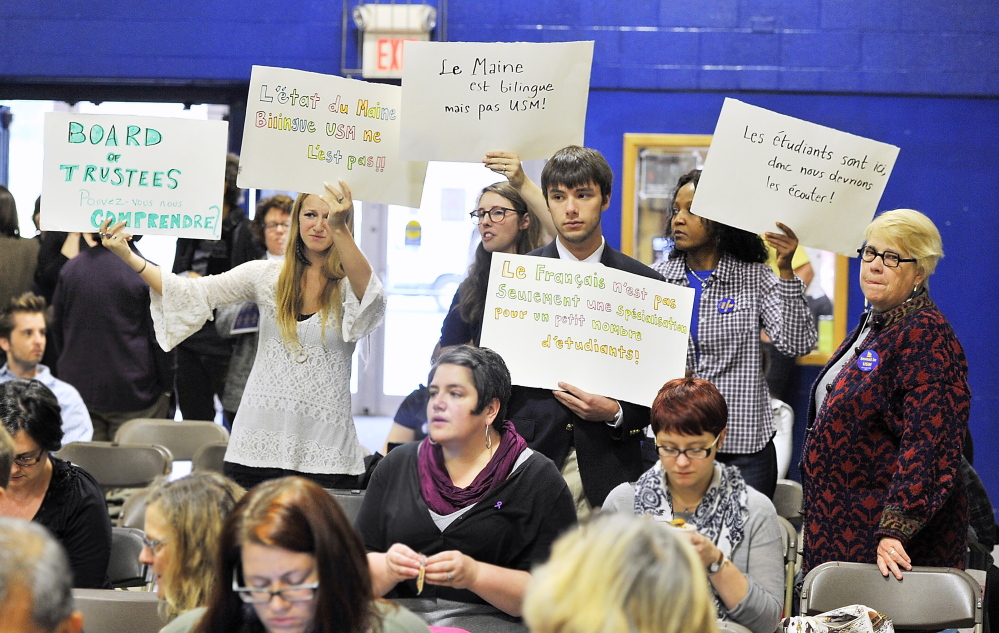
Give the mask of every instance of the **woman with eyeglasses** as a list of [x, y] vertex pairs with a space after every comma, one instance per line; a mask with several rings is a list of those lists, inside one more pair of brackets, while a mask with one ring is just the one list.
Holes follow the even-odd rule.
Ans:
[[443, 322], [439, 344], [441, 348], [464, 344], [478, 344], [481, 331], [486, 292], [491, 264], [492, 253], [526, 254], [542, 245], [542, 224], [529, 210], [528, 204], [515, 187], [508, 182], [498, 182], [483, 188], [475, 209], [469, 215], [477, 226], [481, 240], [475, 251], [475, 258], [469, 269], [467, 277], [458, 288], [449, 311]]
[[245, 492], [240, 486], [220, 474], [206, 471], [194, 473], [172, 482], [163, 478], [155, 482], [148, 492], [144, 526], [145, 545], [138, 559], [148, 565], [160, 599], [160, 613], [170, 622], [160, 633], [187, 633], [201, 619], [213, 582], [216, 549], [224, 520]]
[[771, 633], [777, 628], [783, 609], [784, 581], [782, 532], [774, 506], [767, 497], [746, 484], [737, 468], [716, 462], [715, 456], [726, 440], [728, 408], [722, 394], [707, 380], [688, 377], [669, 381], [658, 392], [651, 409], [651, 420], [660, 460], [635, 483], [624, 483], [610, 492], [603, 507], [605, 511], [651, 515], [655, 521], [678, 526], [694, 547], [707, 574], [719, 619], [733, 621], [757, 633]]
[[222, 529], [215, 566], [215, 578], [206, 610], [195, 630], [202, 633], [231, 632], [262, 633], [427, 633], [428, 629], [417, 616], [394, 604], [373, 598], [372, 587], [363, 545], [343, 511], [330, 494], [313, 482], [299, 477], [289, 477], [265, 482], [248, 492], [231, 512]]
[[386, 300], [383, 286], [353, 238], [353, 204], [350, 190], [342, 179], [338, 185], [326, 184], [322, 194], [301, 193], [294, 202], [285, 257], [279, 261], [250, 261], [221, 274], [192, 278], [167, 273], [128, 249], [124, 222], [101, 225], [102, 244], [121, 258], [151, 286], [151, 309], [157, 341], [168, 350], [200, 330], [216, 308], [237, 302], [254, 301], [259, 309], [259, 339], [256, 359], [248, 377], [224, 459], [224, 474], [247, 489], [264, 480], [295, 474], [311, 478], [325, 488], [356, 488], [365, 469], [364, 456], [351, 415], [350, 373], [355, 344], [383, 322]]
[[856, 329], [844, 340], [814, 384], [803, 454], [804, 528], [804, 572], [826, 561], [876, 562], [883, 575], [900, 578], [913, 565], [964, 568], [969, 518], [968, 500], [960, 470], [962, 449], [970, 412], [967, 358], [952, 328], [928, 294], [928, 281], [943, 253], [940, 233], [929, 218], [915, 210], [901, 209], [882, 213], [866, 228], [866, 242], [860, 250], [860, 286], [869, 307]]
[[729, 405], [729, 438], [717, 459], [739, 468], [747, 484], [771, 498], [775, 492], [778, 471], [776, 450], [773, 440], [776, 428], [762, 360], [761, 330], [765, 330], [775, 347], [786, 356], [797, 357], [809, 353], [817, 340], [816, 327], [805, 299], [805, 284], [794, 275], [792, 260], [799, 240], [788, 226], [778, 223], [781, 232], [766, 232], [765, 240], [776, 249], [779, 277], [767, 266], [768, 253], [761, 236], [690, 213], [701, 171], [693, 170], [679, 178], [673, 198], [667, 233], [674, 247], [665, 259], [651, 266], [671, 283], [694, 288], [695, 298], [686, 361], [687, 373], [708, 380], [718, 388]]
[[63, 435], [60, 405], [54, 394], [40, 382], [33, 380], [13, 380], [0, 385], [0, 421], [15, 443], [15, 453], [9, 486], [0, 500], [0, 515], [33, 521], [47, 527], [66, 549], [73, 575], [73, 588], [112, 588], [107, 573], [111, 545], [111, 525], [103, 491], [94, 478], [83, 469], [51, 455], [61, 448]]

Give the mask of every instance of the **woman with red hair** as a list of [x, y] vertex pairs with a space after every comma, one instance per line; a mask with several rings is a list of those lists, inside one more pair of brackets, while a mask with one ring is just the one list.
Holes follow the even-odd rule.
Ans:
[[720, 619], [734, 621], [757, 633], [770, 633], [776, 629], [782, 612], [783, 580], [783, 562], [781, 530], [774, 507], [768, 498], [745, 483], [737, 467], [716, 463], [715, 455], [725, 442], [728, 408], [720, 392], [708, 381], [697, 378], [682, 378], [669, 381], [661, 388], [651, 408], [651, 420], [660, 460], [635, 483], [625, 483], [612, 490], [605, 502], [603, 510], [649, 515], [655, 520], [685, 528], [682, 532], [695, 548], [706, 570]]

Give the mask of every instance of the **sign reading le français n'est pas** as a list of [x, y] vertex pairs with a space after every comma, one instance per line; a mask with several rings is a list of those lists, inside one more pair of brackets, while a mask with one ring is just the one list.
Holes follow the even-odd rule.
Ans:
[[228, 123], [224, 122], [122, 115], [51, 112], [45, 114], [42, 202], [40, 224], [42, 229], [71, 232], [94, 232], [107, 220], [126, 223], [126, 231], [133, 234], [158, 234], [207, 239], [219, 239], [221, 235], [222, 203]]
[[694, 290], [596, 264], [541, 257], [496, 253], [492, 257], [480, 343], [498, 352], [507, 363], [514, 384], [538, 388], [559, 389], [558, 382], [564, 382], [589, 392], [649, 407], [665, 381], [684, 376]]

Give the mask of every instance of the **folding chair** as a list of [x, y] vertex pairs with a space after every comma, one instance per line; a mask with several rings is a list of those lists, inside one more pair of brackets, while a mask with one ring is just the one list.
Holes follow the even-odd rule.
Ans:
[[787, 479], [778, 479], [776, 487], [773, 502], [778, 515], [786, 519], [797, 529], [801, 530], [802, 520], [803, 496], [801, 484], [795, 481]]
[[784, 552], [785, 580], [784, 616], [789, 618], [792, 614], [793, 602], [793, 593], [796, 571], [796, 566], [798, 550], [797, 546], [798, 534], [793, 525], [785, 518], [778, 516], [778, 520], [782, 527]]
[[812, 569], [805, 577], [801, 592], [800, 611], [801, 615], [812, 615], [854, 604], [864, 604], [891, 618], [895, 629], [929, 629], [974, 628], [977, 633], [981, 633], [983, 621], [982, 588], [975, 579], [963, 571], [951, 568], [914, 566], [911, 571], [903, 571], [903, 580], [899, 581], [892, 576], [883, 577], [876, 564], [843, 562], [826, 562]]
[[159, 599], [155, 593], [138, 591], [121, 591], [94, 589], [72, 589], [76, 609], [83, 613], [84, 627], [85, 631], [96, 633], [158, 633], [167, 622], [159, 616], [158, 609]]
[[127, 421], [116, 432], [114, 441], [118, 443], [131, 443], [154, 444], [166, 447], [170, 450], [174, 460], [181, 461], [191, 461], [199, 449], [208, 444], [228, 441], [229, 435], [225, 428], [210, 421], [186, 420], [178, 422], [171, 419], [140, 418]]
[[327, 492], [332, 495], [342, 508], [350, 521], [353, 524], [360, 510], [363, 500], [364, 494], [364, 490], [331, 489], [327, 489]]
[[147, 565], [139, 562], [139, 556], [144, 546], [144, 534], [142, 530], [134, 528], [112, 527], [112, 542], [108, 568], [108, 575], [114, 588], [145, 587], [149, 582]]
[[129, 528], [135, 528], [140, 530], [144, 530], [145, 511], [148, 500], [149, 488], [143, 488], [135, 491], [124, 501], [118, 521], [118, 527]]
[[120, 444], [109, 442], [91, 441], [93, 442], [73, 442], [65, 446], [55, 455], [81, 467], [94, 477], [105, 490], [112, 488], [140, 488], [148, 486], [157, 476], [169, 474], [173, 460], [172, 455], [167, 448], [155, 445], [129, 444]]
[[205, 470], [223, 473], [223, 466], [224, 456], [227, 449], [227, 442], [212, 442], [201, 447], [194, 455], [192, 461], [193, 471], [201, 471]]

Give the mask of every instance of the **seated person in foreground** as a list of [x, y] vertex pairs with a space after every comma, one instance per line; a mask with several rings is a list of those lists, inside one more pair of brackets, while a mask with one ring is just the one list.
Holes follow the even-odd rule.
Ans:
[[145, 514], [145, 545], [138, 560], [149, 566], [160, 600], [160, 614], [171, 620], [160, 633], [188, 633], [200, 619], [212, 589], [217, 545], [224, 520], [245, 492], [240, 486], [216, 472], [200, 471], [174, 481], [161, 478], [150, 487]]
[[654, 520], [682, 526], [681, 533], [690, 540], [706, 569], [720, 619], [733, 621], [757, 633], [773, 633], [782, 615], [784, 582], [782, 534], [774, 506], [763, 494], [746, 485], [737, 468], [716, 463], [714, 454], [724, 442], [728, 409], [725, 400], [710, 382], [697, 378], [682, 378], [669, 381], [661, 389], [652, 405], [651, 418], [660, 460], [634, 484], [621, 484], [608, 495], [602, 510], [653, 516]]
[[33, 521], [46, 527], [62, 544], [68, 554], [75, 588], [112, 588], [107, 573], [111, 547], [111, 525], [103, 491], [94, 478], [82, 468], [53, 456], [62, 446], [63, 428], [60, 405], [54, 394], [38, 380], [13, 380], [0, 384], [0, 421], [13, 439], [16, 452], [10, 483], [5, 495], [0, 498], [0, 515]]
[[198, 633], [238, 632], [267, 633], [429, 633], [423, 621], [405, 609], [372, 596], [371, 582], [362, 544], [344, 512], [331, 495], [313, 481], [300, 477], [286, 477], [261, 483], [247, 493], [228, 516], [221, 532], [213, 586], [204, 615], [194, 630]]
[[385, 457], [374, 471], [356, 523], [368, 553], [375, 595], [398, 599], [432, 625], [460, 627], [472, 631], [524, 631], [519, 618], [531, 567], [547, 559], [552, 542], [576, 521], [569, 489], [550, 460], [529, 449], [504, 415], [511, 388], [510, 375], [501, 357], [490, 349], [460, 346], [444, 353], [429, 373], [429, 437], [422, 442], [402, 445]]
[[664, 528], [644, 517], [604, 514], [562, 537], [556, 542], [549, 562], [535, 570], [524, 606], [524, 618], [533, 633], [714, 633], [717, 628], [712, 594], [702, 572], [701, 560], [679, 530]]

